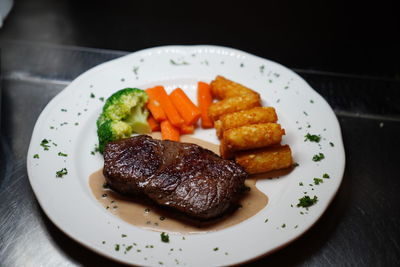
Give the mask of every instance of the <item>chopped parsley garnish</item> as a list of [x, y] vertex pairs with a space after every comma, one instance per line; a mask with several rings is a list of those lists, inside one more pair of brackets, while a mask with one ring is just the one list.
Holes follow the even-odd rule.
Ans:
[[212, 250], [217, 251], [220, 249], [217, 247], [216, 247]]
[[68, 172], [66, 168], [62, 168], [62, 169], [56, 172], [56, 177], [60, 178], [67, 174], [68, 174]]
[[120, 249], [120, 245], [119, 244], [115, 244], [115, 251], [119, 251]]
[[305, 136], [305, 140], [303, 141], [307, 141], [307, 140], [311, 142], [317, 142], [317, 143], [321, 140], [321, 136], [319, 135], [315, 135], [308, 133]]
[[127, 251], [127, 252], [131, 250], [133, 246], [131, 245], [130, 245], [126, 247], [125, 251]]
[[308, 113], [305, 111], [303, 111], [303, 114], [306, 116], [308, 116]]
[[91, 98], [95, 98], [95, 94], [93, 93], [91, 93], [90, 96]]
[[183, 61], [179, 63], [175, 61], [172, 59], [170, 59], [170, 63], [173, 65], [189, 65], [189, 63], [185, 61]]
[[67, 112], [67, 109], [63, 108], [60, 110], [63, 112]]
[[328, 175], [330, 174], [324, 173], [322, 177], [327, 179], [331, 177]]
[[137, 75], [138, 74], [139, 66], [134, 66], [133, 69], [134, 74]]
[[121, 237], [124, 238], [128, 236], [126, 234], [122, 234]]
[[294, 167], [298, 167], [300, 164], [296, 162], [295, 163], [294, 162], [292, 166]]
[[164, 232], [162, 232], [160, 236], [161, 236], [161, 241], [167, 243], [169, 242], [169, 235]]
[[329, 143], [331, 147], [334, 147], [334, 143], [330, 142]]
[[95, 155], [96, 152], [99, 152], [99, 149], [98, 144], [95, 144], [94, 151], [93, 149], [90, 153], [92, 154], [90, 155]]
[[313, 178], [315, 186], [316, 185], [320, 185], [318, 184], [323, 183], [323, 179], [319, 178]]
[[60, 152], [59, 151], [58, 156], [66, 157], [69, 155], [61, 152]]
[[300, 181], [299, 186], [303, 186], [303, 183], [301, 182]]
[[284, 228], [286, 227], [286, 224], [282, 224], [281, 227]]
[[32, 158], [39, 159], [39, 155], [37, 154], [36, 154], [32, 156], [34, 157]]
[[318, 200], [317, 196], [315, 196], [312, 198], [311, 198], [307, 195], [299, 199], [299, 204], [298, 202], [297, 207], [302, 207], [306, 208], [311, 206], [315, 204]]
[[267, 223], [269, 219], [267, 219], [269, 218], [265, 219], [264, 223]]
[[259, 69], [260, 69], [260, 73], [263, 73], [265, 68], [265, 65], [261, 65]]
[[314, 102], [311, 98], [310, 103], [314, 103]]
[[325, 158], [325, 157], [323, 153], [319, 153], [319, 154], [314, 155], [312, 159], [312, 160], [316, 162], [320, 161]]
[[103, 97], [99, 97], [99, 100], [103, 102], [104, 102], [105, 98]]
[[47, 139], [43, 139], [40, 144], [40, 146], [41, 146], [43, 147], [45, 151], [49, 150], [50, 147], [49, 142]]

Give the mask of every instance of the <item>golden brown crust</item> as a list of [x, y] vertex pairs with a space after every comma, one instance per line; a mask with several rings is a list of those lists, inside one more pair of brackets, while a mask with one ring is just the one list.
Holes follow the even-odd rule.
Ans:
[[249, 109], [227, 114], [221, 116], [218, 123], [215, 127], [217, 131], [217, 136], [222, 139], [223, 132], [226, 130], [246, 125], [261, 123], [273, 122], [277, 122], [277, 115], [273, 107], [256, 107]]
[[214, 97], [218, 99], [222, 99], [239, 96], [250, 95], [255, 95], [259, 96], [259, 94], [251, 89], [244, 86], [238, 83], [232, 81], [222, 76], [217, 76], [211, 83], [211, 91]]
[[257, 124], [247, 125], [231, 129], [224, 131], [223, 135], [223, 139], [226, 146], [228, 150], [233, 151], [237, 151], [250, 149], [264, 147], [280, 143], [285, 132], [281, 127], [280, 124], [274, 123], [261, 123]]
[[240, 165], [245, 169], [247, 173], [252, 174], [262, 173], [277, 170], [288, 168], [293, 165], [292, 154], [290, 147], [287, 145], [282, 146], [278, 145], [258, 149], [239, 152], [235, 157], [236, 162]]
[[224, 99], [224, 100], [214, 103], [209, 107], [208, 112], [210, 118], [214, 121], [218, 120], [222, 115], [231, 113], [256, 107], [260, 107], [261, 103], [260, 99], [258, 95], [246, 95], [244, 96], [238, 96]]

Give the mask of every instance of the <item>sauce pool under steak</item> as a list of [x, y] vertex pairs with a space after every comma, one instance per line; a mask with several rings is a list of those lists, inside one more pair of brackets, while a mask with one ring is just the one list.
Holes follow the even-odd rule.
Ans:
[[[252, 178], [246, 180], [245, 185], [250, 189], [243, 193], [238, 203], [239, 207], [218, 218], [206, 221], [201, 221], [189, 218], [188, 217], [168, 208], [162, 207], [142, 198], [124, 196], [110, 189], [104, 187], [105, 179], [101, 169], [89, 176], [89, 185], [96, 199], [100, 202], [103, 207], [116, 216], [129, 223], [138, 227], [145, 229], [163, 232], [170, 232], [186, 234], [191, 233], [200, 233], [220, 230], [237, 224], [255, 215], [267, 205], [268, 201], [268, 197], [256, 188], [256, 179]], [[181, 137], [181, 142], [194, 143], [219, 154], [219, 146], [187, 135]], [[152, 138], [160, 138], [159, 134], [152, 134]]]

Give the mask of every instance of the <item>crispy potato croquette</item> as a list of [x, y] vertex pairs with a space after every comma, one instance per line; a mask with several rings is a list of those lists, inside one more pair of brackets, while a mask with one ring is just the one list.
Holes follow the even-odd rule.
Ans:
[[227, 98], [221, 101], [213, 103], [209, 108], [208, 113], [210, 117], [214, 122], [220, 118], [223, 115], [243, 110], [261, 106], [261, 103], [259, 95], [245, 95], [243, 96], [239, 96]]
[[278, 119], [275, 109], [272, 107], [262, 107], [260, 95], [251, 89], [240, 84], [232, 81], [222, 76], [217, 76], [211, 83], [211, 90], [213, 97], [219, 100], [211, 105], [208, 110], [208, 114], [214, 123], [217, 135], [220, 140], [220, 154], [223, 159], [233, 159], [245, 169], [250, 174], [257, 174], [291, 167], [293, 163], [291, 150], [288, 145], [281, 145], [282, 137], [286, 131], [277, 123]]
[[214, 97], [218, 99], [223, 99], [231, 97], [241, 96], [248, 95], [258, 95], [259, 97], [259, 94], [251, 89], [244, 86], [238, 83], [232, 81], [222, 76], [217, 76], [211, 83], [211, 91]]
[[230, 129], [223, 132], [223, 138], [221, 142], [220, 149], [221, 156], [224, 158], [231, 158], [234, 152], [238, 151], [264, 147], [280, 143], [285, 132], [281, 127], [280, 124], [274, 123], [261, 123], [259, 124], [247, 125], [235, 128]]
[[253, 150], [243, 151], [239, 152], [235, 157], [235, 161], [245, 169], [247, 173], [252, 174], [262, 173], [277, 170], [288, 168], [293, 166], [292, 154], [289, 145], [277, 145]]
[[277, 122], [277, 115], [273, 107], [255, 107], [255, 108], [227, 114], [221, 116], [217, 122], [215, 123], [215, 127], [217, 132], [217, 136], [221, 139], [224, 131], [230, 129], [242, 126], [252, 124], [272, 122]]

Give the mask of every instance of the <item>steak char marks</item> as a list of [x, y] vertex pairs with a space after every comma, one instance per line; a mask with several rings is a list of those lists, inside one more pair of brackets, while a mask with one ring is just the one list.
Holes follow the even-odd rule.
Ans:
[[133, 137], [108, 143], [104, 151], [104, 166], [103, 173], [110, 188], [120, 193], [139, 196], [144, 195], [161, 205], [176, 209], [192, 217], [203, 219], [215, 218], [225, 212], [238, 198], [248, 174], [239, 165], [232, 161], [223, 159], [214, 153], [195, 144], [156, 140], [145, 134]]

